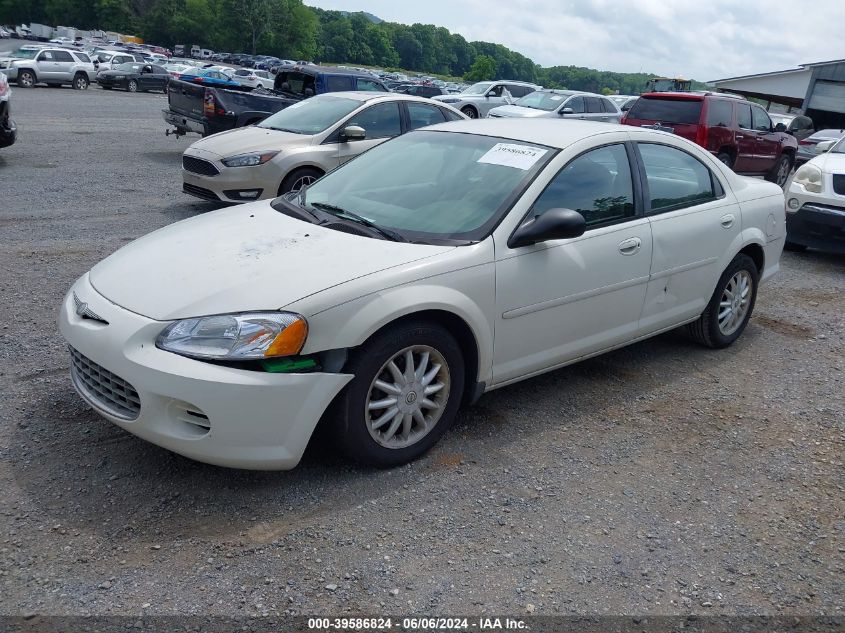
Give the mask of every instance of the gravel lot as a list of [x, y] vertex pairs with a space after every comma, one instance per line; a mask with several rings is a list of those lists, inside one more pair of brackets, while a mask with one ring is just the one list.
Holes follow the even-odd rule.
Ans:
[[431, 454], [407, 467], [378, 472], [351, 466], [314, 443], [295, 472], [253, 473], [201, 465], [148, 444], [97, 417], [73, 392], [68, 377], [68, 360], [54, 321], [60, 300], [75, 278], [124, 243], [172, 222], [216, 209], [181, 193], [180, 154], [191, 140], [164, 136], [162, 95], [107, 93], [95, 87], [83, 93], [66, 89], [13, 90], [13, 113], [20, 129], [17, 145], [0, 151], [0, 393], [0, 614], [397, 614], [721, 614], [842, 615], [845, 610], [845, 258], [813, 252], [784, 255], [781, 274], [761, 291], [755, 314], [744, 336], [729, 350], [709, 352], [675, 332], [487, 395], [460, 416], [458, 423]]

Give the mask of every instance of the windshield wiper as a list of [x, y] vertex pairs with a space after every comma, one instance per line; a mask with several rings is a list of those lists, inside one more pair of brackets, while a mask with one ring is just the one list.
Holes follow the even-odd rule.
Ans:
[[261, 125], [257, 126], [262, 128], [291, 133], [297, 134], [301, 134], [301, 132], [287, 128], [276, 127], [268, 125]]
[[312, 202], [309, 204], [318, 209], [323, 210], [341, 218], [352, 220], [377, 232], [384, 237], [392, 241], [401, 242], [407, 242], [408, 240], [398, 233], [389, 229], [384, 228], [378, 225], [364, 217], [335, 205], [318, 202]]

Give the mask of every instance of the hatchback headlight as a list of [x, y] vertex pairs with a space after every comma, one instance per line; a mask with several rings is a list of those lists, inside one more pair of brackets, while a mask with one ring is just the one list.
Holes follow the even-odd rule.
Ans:
[[223, 159], [222, 162], [226, 167], [235, 167], [254, 166], [261, 165], [269, 161], [279, 153], [278, 151], [268, 151], [270, 152], [257, 153], [253, 153], [238, 155]]
[[157, 337], [156, 346], [161, 349], [185, 356], [208, 360], [253, 360], [296, 355], [304, 346], [308, 331], [307, 321], [298, 314], [287, 312], [260, 312], [236, 314], [219, 315], [179, 320], [167, 326]]
[[822, 171], [817, 166], [807, 163], [797, 170], [793, 179], [794, 183], [802, 185], [806, 191], [814, 193], [822, 193]]

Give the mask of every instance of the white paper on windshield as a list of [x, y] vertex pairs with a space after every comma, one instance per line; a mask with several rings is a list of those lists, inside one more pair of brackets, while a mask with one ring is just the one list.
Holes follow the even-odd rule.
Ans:
[[506, 166], [524, 170], [530, 169], [537, 161], [543, 157], [547, 150], [530, 146], [516, 144], [498, 143], [476, 161], [482, 163]]
[[550, 100], [555, 101], [559, 101], [563, 99], [563, 98], [564, 97], [555, 95], [550, 97]]

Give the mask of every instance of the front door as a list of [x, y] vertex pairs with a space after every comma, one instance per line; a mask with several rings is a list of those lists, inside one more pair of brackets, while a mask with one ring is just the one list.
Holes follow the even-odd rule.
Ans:
[[765, 110], [757, 106], [751, 106], [753, 123], [757, 138], [757, 148], [756, 152], [758, 159], [756, 171], [763, 172], [773, 168], [778, 157], [779, 142], [778, 140], [782, 133], [773, 131], [771, 120]]
[[756, 172], [758, 163], [756, 138], [757, 134], [754, 130], [751, 108], [750, 104], [744, 103], [736, 103], [736, 109], [737, 123], [738, 129], [735, 135], [737, 150], [737, 155], [733, 167], [734, 171], [738, 173]]
[[717, 255], [726, 253], [741, 231], [741, 220], [733, 196], [710, 169], [689, 153], [673, 146], [650, 143], [637, 143], [646, 177], [644, 191], [648, 216], [651, 222], [654, 246], [650, 280], [640, 325], [644, 332], [655, 332], [699, 315], [709, 300], [720, 276], [723, 263]]
[[363, 128], [366, 134], [365, 139], [359, 140], [345, 141], [341, 138], [338, 139], [338, 164], [342, 164], [369, 149], [381, 143], [402, 133], [401, 115], [398, 102], [386, 102], [370, 106], [352, 115], [340, 126], [339, 131], [348, 126], [357, 126]]
[[554, 208], [574, 209], [585, 216], [587, 231], [579, 238], [552, 241], [511, 249], [504, 243], [496, 242], [496, 318], [493, 378], [497, 384], [544, 370], [621, 343], [635, 336], [648, 282], [652, 251], [651, 229], [647, 218], [638, 215], [628, 152], [622, 142], [591, 150], [575, 158], [558, 173], [534, 203], [527, 216], [536, 216]]

